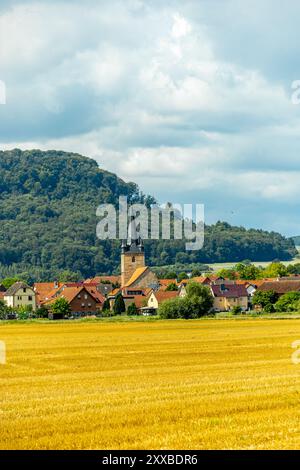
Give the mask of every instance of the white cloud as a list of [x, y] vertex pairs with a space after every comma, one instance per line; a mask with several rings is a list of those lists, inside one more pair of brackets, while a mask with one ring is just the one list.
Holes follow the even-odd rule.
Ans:
[[[267, 67], [269, 49], [266, 53], [257, 43], [257, 38], [265, 36], [265, 27], [272, 36], [265, 39], [272, 51], [272, 61], [276, 63], [276, 44], [280, 54], [278, 68], [282, 62], [285, 51], [274, 29], [265, 24], [269, 14], [256, 0], [245, 0], [244, 10], [237, 1], [218, 3], [218, 9], [213, 7], [214, 2], [164, 2], [134, 0], [101, 2], [101, 8], [96, 0], [65, 2], [33, 2], [21, 1], [11, 3], [11, 8], [0, 10], [0, 47], [1, 79], [7, 83], [8, 104], [0, 109], [0, 138], [5, 148], [22, 147], [54, 148], [79, 152], [96, 158], [104, 168], [116, 172], [127, 180], [134, 180], [141, 184], [143, 189], [160, 197], [188, 193], [201, 200], [206, 198], [222, 218], [223, 206], [238, 201], [241, 207], [247, 208], [249, 220], [258, 221], [257, 208], [248, 209], [247, 204], [257, 202], [260, 211], [270, 210], [269, 202], [284, 202], [288, 208], [293, 206], [298, 195], [300, 107], [291, 105], [289, 86]], [[280, 17], [276, 4], [272, 13], [278, 25]], [[241, 26], [245, 28], [251, 25], [246, 43]], [[289, 31], [288, 23], [283, 29]]]

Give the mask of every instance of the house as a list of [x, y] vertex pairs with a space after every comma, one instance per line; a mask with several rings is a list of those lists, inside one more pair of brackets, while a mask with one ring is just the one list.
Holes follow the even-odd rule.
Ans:
[[[186, 286], [188, 283], [189, 282], [196, 282], [206, 286], [209, 286], [212, 282], [211, 278], [206, 276], [201, 276], [199, 277], [194, 277], [190, 279], [186, 279], [180, 282], [179, 285], [178, 292], [180, 297], [185, 297], [186, 295]], [[222, 278], [217, 278], [219, 279], [223, 279], [223, 283], [224, 281], [224, 279]]]
[[53, 297], [42, 304], [50, 310], [50, 318], [54, 318], [57, 319], [62, 318], [62, 315], [56, 315], [55, 317], [51, 311], [51, 306], [57, 299], [62, 298], [66, 299], [69, 303], [71, 315], [75, 316], [79, 316], [96, 315], [99, 311], [99, 299], [93, 292], [93, 294], [84, 286], [76, 286], [72, 287], [65, 285], [59, 291], [55, 293]]
[[167, 300], [173, 299], [177, 297], [178, 297], [178, 291], [164, 291], [161, 290], [157, 291], [152, 291], [152, 292], [148, 298], [147, 307], [150, 308], [157, 310], [160, 304]]
[[211, 291], [214, 298], [214, 302], [213, 309], [216, 311], [230, 311], [234, 307], [240, 307], [245, 312], [248, 308], [248, 293], [246, 288], [244, 285], [232, 284], [222, 283], [224, 284], [214, 284], [210, 286]]
[[300, 291], [300, 280], [283, 280], [279, 279], [275, 281], [265, 281], [259, 286], [257, 290], [260, 291], [269, 291], [271, 290], [275, 292], [278, 296], [279, 297], [289, 292], [296, 292]]
[[16, 282], [5, 292], [3, 298], [7, 306], [14, 308], [27, 307], [31, 307], [32, 310], [35, 311], [37, 306], [36, 303], [36, 295], [34, 290], [24, 282]]
[[57, 281], [53, 281], [55, 282], [48, 282], [34, 283], [33, 288], [35, 292], [36, 296], [36, 300], [37, 306], [41, 306], [45, 301], [50, 299], [58, 290], [62, 288], [64, 284]]

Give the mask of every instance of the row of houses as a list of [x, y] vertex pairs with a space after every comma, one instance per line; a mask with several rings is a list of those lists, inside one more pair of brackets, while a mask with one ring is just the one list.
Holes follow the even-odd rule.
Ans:
[[[190, 279], [186, 279], [180, 282], [173, 279], [158, 279], [156, 275], [151, 268], [145, 265], [144, 245], [140, 238], [133, 237], [129, 240], [123, 240], [121, 250], [121, 275], [95, 277], [81, 282], [69, 282], [63, 283], [59, 282], [35, 283], [32, 287], [22, 282], [17, 282], [6, 291], [0, 285], [0, 296], [8, 306], [17, 309], [21, 307], [30, 307], [34, 312], [37, 308], [46, 307], [51, 316], [51, 307], [57, 299], [64, 298], [68, 302], [71, 314], [77, 316], [97, 315], [103, 309], [104, 303], [109, 304], [112, 310], [117, 296], [122, 295], [126, 309], [133, 303], [141, 313], [147, 315], [156, 313], [161, 303], [178, 296], [183, 298], [186, 294], [186, 286]], [[293, 277], [252, 281], [237, 280], [232, 281], [213, 275], [192, 278], [194, 281], [206, 286], [210, 290], [214, 300], [214, 311], [229, 311], [238, 306], [244, 311], [254, 308], [252, 300], [254, 293], [258, 290], [266, 291], [273, 290], [279, 297], [287, 292], [300, 291], [300, 277]], [[174, 290], [170, 290], [171, 283]]]
[[[186, 286], [190, 279], [177, 282], [173, 279], [158, 280], [152, 287], [144, 287], [134, 284], [139, 284], [149, 268], [145, 268], [135, 274], [134, 279], [125, 286], [112, 288], [121, 281], [120, 276], [103, 276], [76, 283], [61, 283], [57, 282], [35, 283], [32, 287], [23, 282], [17, 282], [6, 291], [1, 285], [0, 290], [0, 297], [10, 308], [30, 307], [34, 312], [37, 308], [46, 307], [51, 314], [51, 305], [59, 298], [64, 298], [68, 302], [71, 314], [77, 316], [98, 315], [103, 308], [104, 302], [108, 300], [112, 310], [117, 295], [122, 295], [127, 310], [130, 304], [135, 304], [140, 313], [146, 315], [155, 314], [162, 302], [177, 297], [184, 297], [186, 293]], [[300, 277], [270, 279], [251, 281], [232, 281], [219, 277], [212, 276], [192, 278], [192, 280], [208, 287], [214, 299], [213, 311], [229, 311], [238, 306], [244, 311], [256, 308], [252, 301], [253, 296], [256, 291], [274, 291], [279, 297], [289, 292], [300, 292]], [[176, 290], [167, 290], [171, 284], [176, 284]]]

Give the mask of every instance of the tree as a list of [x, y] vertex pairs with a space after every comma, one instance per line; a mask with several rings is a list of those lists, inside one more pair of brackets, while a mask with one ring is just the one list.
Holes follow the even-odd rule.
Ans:
[[126, 311], [126, 309], [123, 297], [121, 293], [120, 293], [118, 294], [117, 295], [114, 303], [113, 312], [114, 310], [115, 315], [120, 315]]
[[253, 294], [252, 304], [254, 305], [258, 305], [262, 308], [267, 312], [273, 311], [274, 309], [273, 304], [277, 301], [278, 297], [278, 295], [272, 290], [268, 290], [270, 291], [256, 291], [254, 295]]
[[60, 297], [55, 300], [51, 306], [51, 310], [53, 315], [57, 315], [65, 317], [67, 317], [70, 315], [71, 311], [70, 305], [66, 299], [62, 297]]
[[161, 278], [166, 279], [172, 279], [176, 280], [177, 276], [177, 275], [175, 271], [166, 271], [163, 277]]
[[234, 280], [238, 277], [236, 272], [234, 268], [230, 269], [227, 269], [223, 268], [217, 272], [217, 276], [222, 277], [225, 279]]
[[278, 262], [273, 262], [268, 266], [266, 267], [263, 273], [264, 277], [269, 278], [274, 278], [286, 276], [288, 275], [288, 271], [286, 266], [282, 263]]
[[58, 281], [62, 283], [69, 282], [78, 282], [80, 278], [80, 274], [69, 270], [65, 270], [61, 272], [60, 272], [58, 277]]
[[1, 283], [5, 288], [7, 290], [14, 284], [19, 281], [20, 281], [20, 279], [16, 277], [12, 278], [6, 278], [1, 281]]
[[174, 282], [171, 283], [167, 286], [166, 291], [177, 291], [178, 289], [178, 287], [176, 283]]
[[253, 280], [261, 278], [262, 273], [262, 269], [259, 268], [251, 264], [238, 263], [235, 267], [235, 270], [238, 274], [240, 279], [249, 280]]
[[137, 308], [135, 304], [136, 303], [133, 303], [129, 305], [127, 311], [127, 315], [131, 316], [136, 315], [140, 314], [139, 313]]
[[291, 264], [287, 266], [287, 270], [289, 274], [298, 275], [300, 274], [300, 263], [294, 263], [296, 264]]
[[289, 292], [280, 297], [278, 301], [275, 304], [275, 310], [279, 312], [290, 312], [299, 310], [300, 292]]
[[102, 311], [110, 311], [110, 303], [109, 299], [105, 299], [104, 303], [103, 304]]
[[188, 278], [188, 276], [186, 272], [182, 272], [180, 273], [179, 273], [177, 278], [178, 282], [182, 282], [181, 281]]
[[39, 318], [47, 318], [49, 313], [48, 309], [44, 306], [42, 306], [38, 308], [35, 313], [38, 319]]
[[159, 306], [158, 312], [161, 318], [181, 318], [186, 319], [202, 317], [210, 312], [213, 306], [213, 298], [209, 288], [191, 280], [187, 285], [187, 295], [183, 298], [176, 297], [175, 299], [171, 299], [164, 302]]
[[194, 277], [198, 277], [202, 275], [200, 274], [202, 274], [200, 270], [196, 268], [197, 269], [193, 269], [191, 275], [192, 279]]

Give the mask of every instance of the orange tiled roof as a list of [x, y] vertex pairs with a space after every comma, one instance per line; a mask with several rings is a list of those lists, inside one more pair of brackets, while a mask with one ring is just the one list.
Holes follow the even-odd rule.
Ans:
[[42, 303], [48, 299], [64, 285], [63, 283], [57, 283], [57, 288], [53, 287], [55, 286], [55, 282], [45, 282], [43, 283], [35, 283], [33, 287], [36, 294], [36, 297], [37, 303]]
[[164, 301], [167, 300], [174, 298], [178, 296], [178, 291], [156, 291], [158, 292], [154, 292], [154, 294], [158, 302], [159, 303]]
[[206, 276], [197, 276], [199, 277], [194, 277], [190, 279], [192, 280], [199, 283], [203, 284], [205, 282], [209, 282], [210, 280], [210, 278]]

